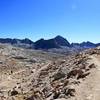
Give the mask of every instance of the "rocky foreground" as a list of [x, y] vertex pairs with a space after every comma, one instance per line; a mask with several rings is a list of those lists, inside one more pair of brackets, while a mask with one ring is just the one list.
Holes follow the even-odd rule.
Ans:
[[10, 45], [4, 45], [0, 44], [0, 100], [100, 100], [100, 95], [99, 97], [100, 91], [100, 84], [99, 86], [100, 80], [100, 50], [99, 48], [87, 50], [81, 53], [69, 56], [53, 53], [40, 51], [17, 48], [18, 47], [13, 47]]

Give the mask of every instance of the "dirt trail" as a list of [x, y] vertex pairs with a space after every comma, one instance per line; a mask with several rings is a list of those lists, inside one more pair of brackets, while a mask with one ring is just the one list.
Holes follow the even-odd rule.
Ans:
[[51, 61], [50, 61], [45, 65], [43, 66], [39, 69], [38, 70], [34, 70], [34, 75], [33, 73], [34, 79], [38, 77], [39, 73], [44, 69], [48, 67], [51, 63]]
[[91, 56], [91, 59], [90, 63], [94, 63], [96, 66], [96, 68], [91, 70], [91, 74], [90, 74], [88, 78], [87, 76], [87, 79], [81, 84], [80, 85], [77, 89], [77, 93], [76, 98], [75, 100], [100, 100], [100, 58], [97, 56]]
[[[8, 75], [6, 79], [2, 80], [1, 84], [0, 82], [0, 88], [1, 86], [5, 88], [4, 89], [8, 88], [9, 89], [14, 87], [18, 81], [21, 81], [19, 80], [15, 78], [16, 79], [12, 78], [15, 74], [16, 75], [22, 73], [22, 72], [28, 70], [26, 69], [22, 69], [18, 71], [17, 71], [10, 75]], [[33, 77], [34, 76], [38, 76], [38, 73], [42, 70], [48, 67], [51, 62], [48, 62], [47, 64], [43, 66], [39, 69], [36, 71], [36, 69], [32, 76]], [[31, 77], [31, 73], [30, 76], [27, 77]]]
[[7, 76], [7, 78], [1, 81], [3, 82], [0, 83], [0, 87], [3, 87], [4, 89], [9, 88], [7, 89], [13, 88], [16, 84], [18, 80], [16, 79], [12, 79], [12, 76], [16, 74], [18, 74], [26, 70], [20, 70], [16, 72], [15, 72], [12, 74]]

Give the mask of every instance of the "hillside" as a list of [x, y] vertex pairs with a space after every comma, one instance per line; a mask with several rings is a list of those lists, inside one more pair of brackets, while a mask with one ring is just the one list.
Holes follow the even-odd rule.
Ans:
[[100, 57], [100, 50], [98, 49], [90, 49], [76, 55], [65, 56], [63, 55], [53, 53], [49, 53], [39, 50], [31, 50], [14, 47], [10, 45], [6, 45], [0, 44], [0, 95], [0, 100], [100, 100], [99, 92], [100, 92], [99, 82], [100, 78], [100, 70], [99, 66], [100, 62], [99, 63]]
[[65, 54], [71, 53], [70, 54], [74, 52], [72, 51], [77, 52], [79, 52], [84, 50], [85, 49], [94, 48], [100, 46], [100, 43], [94, 43], [87, 41], [88, 42], [76, 43], [71, 43], [65, 38], [59, 35], [55, 37], [50, 39], [44, 40], [46, 39], [40, 39], [35, 42], [34, 42], [31, 40], [27, 38], [23, 39], [18, 39], [14, 38], [16, 39], [6, 38], [0, 38], [0, 43], [13, 45], [13, 46], [17, 47], [21, 47], [27, 49], [43, 50], [50, 51], [60, 53], [62, 53], [64, 50]]

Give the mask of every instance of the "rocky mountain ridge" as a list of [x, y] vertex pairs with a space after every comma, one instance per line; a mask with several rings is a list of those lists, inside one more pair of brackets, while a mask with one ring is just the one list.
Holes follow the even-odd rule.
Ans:
[[21, 39], [23, 40], [19, 39], [15, 39], [5, 38], [7, 39], [0, 38], [0, 43], [6, 43], [10, 44], [14, 46], [26, 48], [31, 49], [40, 49], [45, 50], [57, 48], [55, 49], [66, 49], [67, 51], [67, 48], [71, 49], [75, 48], [73, 49], [78, 49], [82, 48], [80, 49], [94, 48], [98, 46], [100, 46], [100, 43], [97, 43], [97, 44], [87, 41], [89, 42], [75, 43], [69, 43], [66, 39], [61, 36], [57, 35], [59, 36], [57, 36], [54, 38], [46, 40], [42, 39], [38, 40], [39, 41], [33, 42], [32, 40], [25, 38], [27, 39]]

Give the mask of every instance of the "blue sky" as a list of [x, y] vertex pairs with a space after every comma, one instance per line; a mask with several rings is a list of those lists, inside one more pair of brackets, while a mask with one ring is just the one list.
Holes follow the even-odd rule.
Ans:
[[40, 38], [44, 38], [46, 39], [54, 37], [57, 35], [61, 35], [68, 39], [71, 42], [80, 42], [90, 40], [88, 41], [96, 42], [100, 42], [100, 0], [0, 0], [0, 37], [3, 38], [29, 38], [33, 40], [34, 41], [38, 40]]

